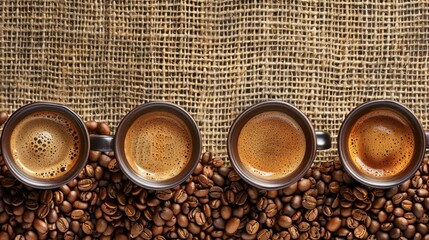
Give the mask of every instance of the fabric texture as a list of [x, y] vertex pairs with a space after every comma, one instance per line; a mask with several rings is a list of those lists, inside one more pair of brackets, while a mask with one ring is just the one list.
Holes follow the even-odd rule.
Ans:
[[204, 149], [223, 157], [227, 156], [226, 140], [230, 125], [240, 112], [253, 104], [270, 99], [282, 100], [293, 104], [305, 113], [317, 129], [331, 132], [333, 139], [333, 149], [317, 154], [316, 162], [331, 160], [336, 153], [336, 136], [340, 126], [347, 113], [359, 104], [373, 99], [392, 99], [405, 104], [416, 114], [424, 126], [428, 128], [429, 78], [428, 66], [429, 26], [429, 4], [426, 0], [323, 1], [317, 0], [283, 1], [272, 0], [252, 1], [183, 0], [177, 1], [67, 1], [2, 0], [0, 4], [0, 109], [11, 113], [23, 105], [36, 101], [50, 101], [64, 104], [72, 108], [85, 120], [92, 119], [109, 123], [115, 129], [125, 114], [138, 105], [151, 101], [169, 101], [182, 106], [194, 117], [201, 131]]

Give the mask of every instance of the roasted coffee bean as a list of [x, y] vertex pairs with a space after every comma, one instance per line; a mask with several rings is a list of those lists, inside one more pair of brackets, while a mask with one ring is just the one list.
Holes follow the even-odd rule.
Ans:
[[182, 203], [186, 201], [188, 197], [186, 193], [183, 189], [180, 189], [175, 191], [173, 197], [173, 201], [177, 203]]
[[140, 223], [135, 223], [131, 228], [130, 233], [130, 237], [132, 238], [136, 238], [143, 232], [144, 226]]
[[400, 193], [395, 194], [392, 198], [392, 202], [394, 205], [398, 205], [406, 198], [406, 194]]
[[108, 224], [106, 220], [102, 218], [98, 219], [97, 219], [96, 225], [95, 228], [96, 232], [100, 233], [104, 233], [106, 230], [108, 226]]
[[35, 218], [33, 222], [33, 226], [37, 231], [38, 233], [43, 234], [47, 232], [48, 232], [48, 225], [45, 221], [41, 220], [43, 219]]
[[212, 162], [213, 166], [217, 168], [219, 168], [223, 166], [224, 162], [225, 161], [219, 158], [214, 158]]
[[269, 203], [265, 209], [265, 212], [268, 218], [269, 217], [274, 217], [277, 213], [277, 208], [276, 204], [272, 203], [270, 203], [270, 205]]
[[368, 235], [367, 231], [364, 225], [360, 225], [356, 228], [355, 228], [353, 232], [355, 237], [359, 239], [365, 239], [369, 236]]
[[351, 217], [348, 217], [346, 220], [346, 224], [348, 228], [353, 229], [357, 228], [359, 225], [359, 221], [358, 221]]
[[108, 215], [112, 215], [116, 213], [117, 209], [117, 204], [112, 201], [108, 201], [104, 202], [101, 206], [101, 209], [104, 213]]
[[310, 230], [310, 224], [307, 222], [303, 221], [298, 224], [298, 228], [299, 232], [306, 232]]
[[298, 182], [298, 189], [300, 192], [304, 192], [310, 189], [311, 185], [311, 181], [308, 179], [303, 179]]
[[247, 233], [252, 235], [257, 233], [259, 229], [259, 222], [258, 222], [255, 220], [251, 220], [246, 223], [246, 231]]
[[413, 206], [413, 203], [409, 200], [403, 200], [401, 203], [402, 208], [406, 211], [411, 211]]
[[134, 206], [130, 204], [127, 204], [124, 209], [125, 215], [129, 216], [127, 217], [132, 217], [136, 214], [136, 210]]
[[331, 231], [329, 232], [334, 232], [338, 230], [341, 226], [341, 219], [338, 217], [333, 217], [335, 218], [331, 218], [326, 225], [327, 230]]
[[95, 228], [94, 224], [90, 221], [84, 221], [86, 222], [82, 223], [82, 231], [86, 234], [90, 235], [94, 233], [95, 232]]
[[195, 223], [200, 226], [201, 226], [205, 224], [206, 220], [206, 218], [203, 212], [198, 211], [198, 213], [197, 211], [194, 217], [195, 221]]
[[270, 239], [271, 235], [270, 231], [267, 229], [261, 229], [257, 234], [257, 239], [260, 240], [266, 240]]
[[352, 216], [355, 220], [360, 221], [362, 221], [366, 219], [367, 215], [368, 214], [364, 211], [360, 209], [354, 209], [352, 212]]
[[93, 181], [89, 178], [85, 179], [83, 179], [78, 181], [78, 188], [79, 190], [84, 192], [85, 191], [90, 191], [93, 186]]
[[418, 203], [414, 203], [412, 206], [412, 211], [417, 218], [418, 219], [422, 218], [424, 213], [425, 213], [424, 209], [422, 205], [423, 204]]
[[233, 217], [226, 222], [225, 227], [225, 232], [230, 235], [234, 234], [237, 230], [239, 226], [240, 222], [240, 219], [235, 217]]
[[406, 229], [408, 225], [408, 220], [403, 217], [397, 217], [396, 219], [395, 217], [394, 224], [395, 226], [402, 230], [405, 230]]
[[390, 231], [393, 227], [393, 224], [389, 222], [385, 222], [387, 223], [383, 223], [381, 226], [381, 230], [382, 230], [386, 232]]
[[306, 220], [311, 222], [316, 220], [318, 217], [318, 209], [316, 208], [309, 210], [305, 213], [304, 217]]
[[40, 202], [44, 204], [49, 204], [53, 199], [53, 192], [50, 190], [42, 190], [39, 196]]
[[62, 212], [67, 214], [68, 213], [72, 211], [72, 205], [67, 201], [63, 201], [60, 206], [59, 208]]
[[315, 208], [317, 205], [317, 201], [314, 197], [307, 195], [303, 197], [302, 202], [302, 206], [305, 208], [310, 210]]
[[171, 199], [173, 196], [173, 192], [170, 190], [161, 190], [163, 191], [158, 191], [156, 192], [156, 196], [159, 200], [163, 200], [165, 201]]

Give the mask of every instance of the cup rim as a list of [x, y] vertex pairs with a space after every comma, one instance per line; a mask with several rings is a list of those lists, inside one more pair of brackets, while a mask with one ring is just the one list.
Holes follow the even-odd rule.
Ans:
[[[16, 179], [28, 186], [39, 189], [51, 189], [59, 187], [68, 183], [72, 180], [76, 178], [79, 173], [84, 167], [87, 161], [89, 155], [90, 145], [89, 133], [82, 119], [75, 112], [65, 105], [49, 102], [35, 102], [23, 106], [19, 108], [13, 113], [10, 116], [4, 126], [1, 136], [1, 145], [2, 155], [9, 170]], [[57, 112], [66, 117], [75, 124], [77, 129], [80, 133], [82, 138], [82, 147], [80, 156], [72, 169], [68, 170], [69, 174], [65, 174], [61, 176], [63, 179], [50, 178], [48, 179], [39, 179], [30, 176], [19, 168], [14, 162], [13, 158], [10, 153], [10, 143], [8, 142], [13, 130], [18, 122], [16, 120], [22, 119], [30, 114], [39, 111], [50, 111]]]
[[[269, 100], [254, 104], [243, 111], [236, 117], [228, 132], [227, 145], [228, 155], [234, 169], [241, 178], [251, 185], [258, 188], [268, 190], [278, 190], [284, 188], [293, 184], [300, 180], [306, 173], [311, 166], [315, 158], [317, 149], [317, 140], [314, 128], [307, 116], [292, 104], [283, 101], [273, 100]], [[291, 176], [288, 181], [277, 183], [265, 183], [262, 181], [253, 181], [256, 179], [260, 180], [260, 177], [253, 176], [249, 176], [244, 168], [240, 166], [238, 158], [234, 153], [234, 151], [233, 140], [238, 125], [241, 124], [245, 117], [260, 109], [266, 108], [272, 106], [285, 109], [291, 111], [292, 114], [296, 114], [303, 121], [301, 122], [294, 118], [294, 119], [301, 127], [305, 126], [311, 134], [308, 140], [306, 134], [306, 143], [308, 148], [308, 142], [311, 142], [311, 149], [305, 151], [309, 151], [309, 156], [305, 159], [301, 160], [306, 162], [302, 169], [294, 175], [292, 176], [298, 169], [297, 169], [284, 178]], [[264, 110], [260, 112], [271, 111], [269, 110]], [[245, 122], [241, 125], [244, 126]]]
[[[424, 158], [426, 147], [426, 138], [424, 129], [420, 122], [413, 112], [406, 106], [396, 101], [379, 99], [363, 103], [354, 108], [345, 118], [339, 130], [338, 137], [338, 152], [343, 166], [347, 173], [360, 183], [373, 188], [385, 189], [397, 186], [406, 181], [413, 176], [420, 166]], [[422, 140], [421, 147], [417, 153], [418, 160], [411, 161], [414, 165], [408, 173], [404, 173], [402, 177], [396, 180], [382, 179], [378, 181], [365, 178], [358, 172], [353, 169], [352, 164], [352, 160], [349, 159], [347, 155], [347, 148], [346, 144], [343, 144], [345, 138], [347, 137], [345, 131], [353, 125], [354, 121], [351, 120], [357, 120], [360, 114], [365, 114], [367, 109], [374, 108], [379, 108], [381, 107], [396, 111], [397, 111], [410, 122], [412, 126], [419, 130], [414, 133]]]
[[[201, 134], [195, 121], [189, 113], [181, 107], [175, 104], [168, 102], [155, 101], [145, 103], [133, 109], [124, 116], [121, 121], [116, 132], [113, 144], [114, 146], [115, 155], [121, 170], [127, 177], [129, 179], [137, 185], [150, 190], [166, 190], [181, 184], [189, 178], [198, 164], [202, 150], [202, 145]], [[188, 164], [180, 174], [170, 179], [160, 181], [148, 180], [135, 173], [131, 166], [127, 162], [125, 154], [123, 150], [125, 137], [129, 128], [136, 119], [151, 111], [164, 111], [173, 114], [181, 119], [185, 123], [189, 130], [193, 140], [192, 148], [192, 154]]]

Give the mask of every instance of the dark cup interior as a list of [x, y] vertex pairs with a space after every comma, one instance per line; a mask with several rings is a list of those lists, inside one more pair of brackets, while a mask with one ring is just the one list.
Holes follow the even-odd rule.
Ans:
[[[413, 113], [409, 109], [397, 102], [384, 100], [375, 100], [377, 101], [368, 102], [361, 105], [356, 108], [347, 116], [342, 125], [338, 137], [338, 150], [344, 167], [351, 176], [361, 183], [376, 188], [389, 188], [400, 184], [410, 178], [415, 173], [422, 162], [424, 157], [426, 142], [425, 133], [419, 121]], [[390, 110], [395, 112], [406, 119], [412, 128], [414, 135], [415, 145], [413, 157], [410, 163], [401, 173], [391, 177], [375, 177], [359, 170], [351, 158], [348, 147], [348, 141], [352, 127], [353, 127], [355, 122], [362, 116], [369, 112], [374, 111], [375, 110]]]
[[[84, 124], [77, 114], [65, 106], [53, 103], [34, 103], [25, 106], [19, 109], [10, 116], [3, 129], [1, 141], [2, 154], [8, 167], [8, 168], [15, 177], [26, 185], [36, 188], [55, 188], [66, 184], [77, 176], [85, 165], [89, 152], [89, 134]], [[81, 152], [77, 159], [75, 164], [64, 174], [57, 177], [48, 179], [31, 176], [26, 173], [17, 166], [11, 154], [10, 141], [12, 133], [18, 123], [27, 116], [36, 112], [41, 112], [46, 111], [55, 112], [70, 120], [75, 125], [79, 135]]]
[[[171, 188], [183, 182], [190, 176], [197, 165], [201, 154], [201, 138], [199, 130], [194, 120], [185, 110], [174, 104], [165, 102], [150, 102], [142, 105], [134, 109], [125, 116], [121, 122], [116, 133], [114, 143], [115, 154], [121, 169], [126, 176], [132, 181], [138, 185], [148, 189], [157, 190], [161, 190]], [[193, 146], [190, 161], [180, 174], [172, 178], [158, 181], [145, 179], [139, 173], [134, 170], [128, 162], [124, 150], [124, 146], [125, 138], [129, 128], [135, 120], [143, 115], [155, 111], [161, 111], [170, 113], [180, 118], [186, 125], [191, 133]]]
[[[238, 116], [232, 125], [229, 132], [227, 145], [228, 149], [228, 153], [233, 166], [237, 173], [246, 181], [250, 184], [256, 187], [269, 190], [281, 189], [296, 182], [303, 177], [306, 172], [310, 167], [314, 159], [316, 150], [316, 137], [314, 129], [308, 119], [303, 113], [293, 106], [287, 103], [278, 101], [267, 101], [252, 106]], [[238, 153], [237, 144], [239, 135], [244, 125], [253, 117], [261, 113], [270, 111], [275, 111], [282, 112], [293, 118], [301, 127], [305, 135], [306, 143], [306, 153], [301, 163], [297, 169], [288, 175], [277, 179], [266, 179], [256, 176], [244, 167]], [[268, 158], [267, 161], [271, 161]]]

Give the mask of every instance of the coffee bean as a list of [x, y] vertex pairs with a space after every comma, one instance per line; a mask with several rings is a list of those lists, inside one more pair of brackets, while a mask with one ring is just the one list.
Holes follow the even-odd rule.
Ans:
[[134, 206], [130, 204], [127, 204], [124, 209], [125, 215], [129, 216], [127, 217], [132, 217], [136, 214], [136, 210]]
[[354, 228], [354, 233], [353, 231], [355, 237], [359, 239], [364, 239], [368, 237], [368, 234], [366, 229], [364, 225], [359, 225], [355, 230]]
[[348, 228], [353, 229], [357, 228], [359, 225], [359, 221], [358, 221], [351, 217], [348, 217], [346, 220], [346, 224]]
[[301, 222], [298, 224], [298, 228], [299, 232], [306, 232], [310, 230], [310, 224], [307, 222], [301, 221], [303, 222]]
[[39, 197], [41, 203], [46, 204], [50, 203], [53, 199], [53, 192], [50, 190], [42, 190]]
[[402, 208], [406, 211], [411, 211], [412, 207], [413, 207], [413, 203], [409, 200], [405, 199], [407, 200], [403, 200], [401, 203]]
[[219, 158], [214, 158], [212, 162], [213, 166], [217, 168], [219, 168], [223, 166], [224, 162], [225, 161]]
[[311, 209], [310, 210], [315, 208], [317, 204], [317, 200], [314, 197], [306, 195], [305, 197], [304, 195], [302, 202], [302, 206], [307, 209]]
[[385, 231], [386, 232], [391, 231], [389, 230], [393, 229], [394, 225], [392, 223], [388, 222], [384, 223], [381, 225], [381, 230]]
[[367, 215], [368, 214], [364, 211], [360, 209], [354, 209], [352, 212], [352, 216], [355, 220], [360, 221], [362, 221], [366, 219]]
[[177, 203], [182, 203], [186, 201], [188, 196], [187, 196], [186, 192], [182, 189], [178, 189], [180, 190], [175, 191], [173, 197], [173, 201]]
[[48, 230], [48, 226], [46, 222], [41, 219], [37, 218], [35, 218], [33, 222], [33, 227], [39, 232], [37, 233], [43, 234], [47, 232]]
[[270, 231], [267, 229], [261, 229], [257, 234], [257, 239], [260, 240], [266, 240], [270, 239], [271, 235]]
[[206, 217], [203, 212], [198, 211], [195, 215], [194, 217], [196, 224], [200, 226], [204, 225], [206, 221]]
[[411, 185], [415, 188], [419, 189], [422, 185], [423, 184], [423, 180], [422, 180], [421, 176], [414, 176], [411, 180]]
[[302, 192], [304, 192], [310, 189], [311, 185], [311, 181], [308, 179], [303, 179], [298, 182], [298, 190]]
[[143, 232], [144, 226], [140, 223], [135, 223], [131, 228], [130, 233], [130, 237], [132, 238], [136, 238]]
[[399, 193], [395, 194], [392, 198], [392, 203], [395, 205], [399, 205], [405, 198], [406, 200], [406, 195], [405, 195], [402, 193]]
[[276, 204], [272, 203], [270, 203], [270, 205], [269, 203], [265, 209], [265, 212], [268, 218], [269, 217], [274, 217], [277, 213], [277, 208]]
[[285, 195], [291, 195], [295, 193], [298, 188], [298, 183], [294, 183], [283, 189], [282, 188], [282, 193]]
[[334, 232], [338, 230], [341, 226], [341, 219], [338, 217], [333, 217], [335, 218], [331, 218], [326, 225], [327, 230], [331, 231], [329, 232]]
[[116, 213], [117, 209], [117, 205], [112, 201], [109, 201], [109, 200], [105, 202], [101, 205], [101, 209], [105, 214], [109, 215], [112, 215]]
[[93, 183], [91, 179], [83, 179], [78, 181], [78, 189], [81, 191], [87, 191], [91, 190], [92, 186]]
[[179, 238], [183, 239], [187, 239], [189, 236], [189, 231], [188, 233], [187, 229], [182, 228], [178, 228], [177, 231], [177, 235], [178, 233]]
[[62, 212], [67, 214], [68, 213], [72, 211], [72, 207], [71, 203], [70, 203], [67, 201], [63, 201], [60, 206], [59, 208]]
[[259, 229], [259, 222], [258, 222], [255, 220], [251, 220], [246, 223], [246, 231], [247, 233], [252, 235], [257, 233]]
[[100, 233], [104, 233], [106, 230], [108, 226], [108, 224], [106, 220], [101, 218], [97, 219], [97, 220], [95, 228], [96, 232]]
[[309, 210], [305, 213], [304, 217], [306, 220], [311, 222], [316, 220], [318, 217], [318, 209], [316, 208]]
[[158, 191], [156, 192], [156, 196], [158, 199], [166, 201], [167, 200], [171, 199], [173, 196], [173, 192], [170, 190], [161, 190], [163, 191]]
[[384, 206], [384, 210], [388, 213], [389, 213], [393, 212], [394, 206], [392, 202], [393, 201], [388, 200], [388, 202], [387, 200]]
[[1, 111], [0, 114], [0, 125], [2, 125], [6, 122], [8, 118], [8, 114], [4, 111]]
[[94, 224], [90, 221], [85, 221], [82, 225], [82, 230], [84, 233], [89, 235], [94, 233], [95, 229], [95, 228]]
[[417, 203], [416, 203], [412, 205], [412, 211], [417, 218], [418, 219], [422, 218], [424, 213], [425, 213], [424, 209], [422, 205], [423, 204]]

